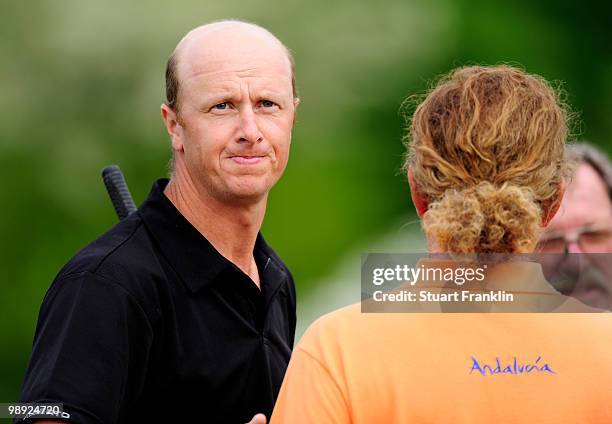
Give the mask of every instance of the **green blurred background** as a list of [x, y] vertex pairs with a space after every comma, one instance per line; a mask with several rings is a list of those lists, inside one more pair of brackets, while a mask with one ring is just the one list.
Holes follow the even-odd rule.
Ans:
[[146, 196], [153, 180], [166, 174], [170, 146], [159, 116], [159, 106], [164, 98], [164, 63], [177, 42], [190, 28], [211, 20], [235, 18], [256, 22], [270, 29], [294, 51], [301, 102], [288, 170], [271, 195], [263, 233], [292, 269], [298, 284], [300, 330], [308, 324], [326, 303], [328, 309], [359, 297], [359, 251], [417, 250], [422, 247], [405, 180], [398, 172], [403, 152], [401, 141], [403, 122], [397, 111], [405, 96], [425, 90], [434, 77], [462, 64], [510, 62], [549, 79], [563, 81], [570, 105], [581, 115], [580, 135], [610, 151], [612, 98], [611, 2], [446, 0], [360, 2], [349, 0], [299, 2], [295, 0], [241, 1], [124, 2], [120, 1], [44, 0], [2, 2], [0, 37], [0, 172], [4, 184], [0, 223], [2, 272], [0, 282], [0, 402], [15, 401], [27, 362], [40, 303], [55, 273], [75, 252], [117, 221], [98, 174], [103, 166], [116, 162], [122, 167], [138, 204]]

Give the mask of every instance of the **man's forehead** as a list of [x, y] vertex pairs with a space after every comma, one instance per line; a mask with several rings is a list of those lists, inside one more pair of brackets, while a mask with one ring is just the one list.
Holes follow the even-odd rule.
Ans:
[[589, 163], [581, 162], [577, 166], [566, 192], [568, 201], [572, 198], [592, 198], [597, 197], [608, 198], [605, 183], [601, 176]]
[[276, 74], [272, 72], [262, 72], [257, 68], [249, 68], [251, 69], [233, 70], [228, 70], [204, 72], [192, 73], [185, 80], [185, 85], [199, 86], [204, 87], [213, 87], [233, 89], [235, 86], [240, 85], [246, 82], [250, 85], [255, 86], [273, 86], [282, 87], [290, 80], [281, 74]]
[[217, 78], [230, 77], [234, 76], [244, 78], [255, 76], [279, 79], [290, 79], [291, 75], [291, 71], [290, 66], [283, 56], [275, 56], [249, 51], [233, 50], [235, 51], [227, 51], [219, 55], [214, 52], [212, 54], [198, 53], [182, 63], [180, 71], [181, 79], [184, 81], [191, 78], [205, 76]]
[[185, 81], [185, 96], [202, 100], [217, 100], [242, 98], [246, 90], [249, 96], [254, 98], [267, 97], [272, 97], [278, 100], [290, 97], [292, 92], [291, 87], [291, 83], [289, 79], [276, 78], [263, 76], [248, 76], [240, 77], [235, 74], [228, 75], [223, 73], [215, 74], [203, 74], [190, 78]]
[[557, 214], [552, 220], [550, 225], [550, 229], [564, 229], [588, 224], [603, 220], [609, 217], [611, 206], [604, 182], [599, 174], [594, 170], [592, 166], [586, 163], [581, 163], [576, 167], [576, 172], [567, 189], [560, 209]]

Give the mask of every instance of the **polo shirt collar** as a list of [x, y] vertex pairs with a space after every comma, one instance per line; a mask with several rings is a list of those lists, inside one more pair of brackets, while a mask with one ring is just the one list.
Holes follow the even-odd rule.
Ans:
[[[214, 247], [178, 210], [166, 196], [163, 191], [170, 180], [160, 179], [154, 183], [150, 193], [138, 210], [147, 228], [167, 260], [192, 293], [196, 292], [205, 287], [229, 267], [241, 272], [239, 268], [219, 253]], [[260, 274], [263, 294], [267, 301], [274, 295], [287, 276], [282, 266], [277, 262], [271, 249], [266, 243], [259, 232], [255, 244], [255, 257]]]

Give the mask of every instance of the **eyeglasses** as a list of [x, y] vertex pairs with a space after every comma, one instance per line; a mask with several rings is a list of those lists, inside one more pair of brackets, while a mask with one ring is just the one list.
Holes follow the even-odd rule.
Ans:
[[558, 230], [545, 232], [538, 243], [538, 251], [546, 253], [568, 253], [570, 244], [574, 243], [578, 245], [583, 253], [612, 253], [612, 224], [607, 223], [605, 224], [592, 224], [577, 228], [568, 230]]

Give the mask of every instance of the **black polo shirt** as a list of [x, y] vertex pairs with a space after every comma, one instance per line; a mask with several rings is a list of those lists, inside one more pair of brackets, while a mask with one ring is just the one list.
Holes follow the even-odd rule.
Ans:
[[238, 268], [224, 257], [184, 218], [163, 193], [168, 180], [159, 180], [140, 209], [81, 251], [63, 268], [53, 282], [42, 303], [31, 356], [22, 389], [20, 402], [59, 402], [75, 423], [137, 423], [151, 421], [177, 423], [245, 423], [256, 413], [263, 412], [269, 419], [291, 354], [296, 322], [296, 298], [292, 275], [259, 234], [253, 252], [260, 273], [261, 290]]

